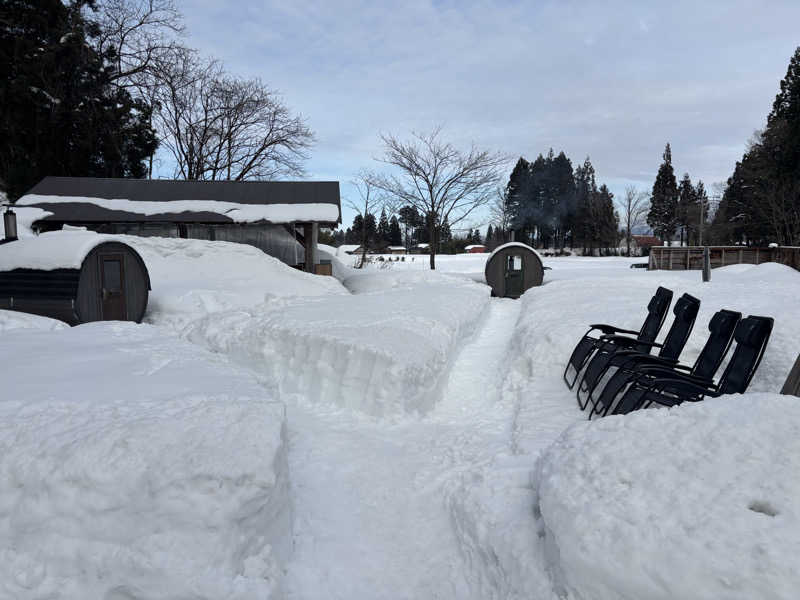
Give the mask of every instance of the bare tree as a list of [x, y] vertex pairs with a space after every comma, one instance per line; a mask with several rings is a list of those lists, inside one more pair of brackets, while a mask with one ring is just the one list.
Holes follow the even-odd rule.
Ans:
[[622, 221], [625, 229], [625, 235], [627, 250], [627, 256], [631, 257], [631, 250], [632, 230], [638, 226], [643, 225], [646, 214], [649, 210], [649, 201], [647, 192], [637, 190], [636, 186], [627, 186], [625, 190], [625, 194], [620, 203]]
[[358, 201], [348, 200], [348, 205], [358, 214], [362, 216], [361, 247], [361, 261], [357, 268], [362, 268], [366, 263], [367, 248], [369, 241], [369, 233], [367, 229], [367, 215], [374, 214], [385, 207], [385, 195], [382, 190], [374, 184], [375, 175], [368, 171], [362, 169], [356, 176], [352, 182], [359, 195]]
[[152, 84], [152, 69], [158, 61], [171, 54], [180, 46], [175, 39], [184, 33], [182, 17], [173, 0], [100, 0], [95, 7], [99, 15], [100, 34], [97, 40], [97, 46], [100, 53], [113, 58], [115, 68], [111, 78], [122, 87], [145, 88]]
[[154, 101], [157, 128], [161, 131], [163, 142], [175, 160], [177, 174], [183, 179], [237, 180], [274, 178], [286, 175], [302, 175], [306, 152], [313, 142], [314, 136], [301, 117], [293, 115], [278, 96], [258, 79], [242, 80], [227, 76], [217, 61], [200, 59], [195, 51], [177, 48], [167, 61], [159, 63], [155, 71], [159, 83]]
[[501, 186], [497, 186], [489, 207], [491, 217], [496, 227], [500, 227], [504, 241], [510, 226], [511, 215], [508, 209], [507, 192], [505, 187]]
[[430, 268], [435, 270], [435, 253], [438, 246], [438, 233], [445, 218], [452, 227], [466, 218], [476, 209], [488, 203], [500, 178], [500, 168], [509, 160], [503, 155], [476, 149], [474, 144], [468, 152], [462, 152], [440, 138], [441, 126], [426, 134], [412, 133], [411, 141], [402, 141], [389, 134], [381, 136], [385, 147], [383, 158], [379, 160], [395, 168], [396, 173], [385, 175], [375, 175], [371, 179], [375, 187], [386, 192], [398, 206], [413, 205], [427, 220], [429, 232], [430, 250]]

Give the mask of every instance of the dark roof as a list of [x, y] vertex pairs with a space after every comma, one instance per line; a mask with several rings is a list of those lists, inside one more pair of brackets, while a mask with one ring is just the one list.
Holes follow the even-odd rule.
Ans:
[[[336, 206], [341, 217], [339, 183], [335, 181], [186, 181], [180, 180], [62, 177], [46, 177], [26, 193], [36, 195], [130, 200], [137, 201], [211, 200], [236, 203], [245, 205], [298, 204], [330, 204]], [[39, 202], [27, 205], [39, 207], [55, 214], [41, 220], [64, 222], [123, 222], [162, 221], [196, 223], [231, 223], [232, 219], [216, 212], [194, 212], [164, 213], [149, 215], [105, 208], [88, 202], [60, 202], [56, 203]]]

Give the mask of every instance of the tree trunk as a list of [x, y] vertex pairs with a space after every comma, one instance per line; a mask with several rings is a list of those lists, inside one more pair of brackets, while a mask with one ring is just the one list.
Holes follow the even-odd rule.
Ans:
[[435, 219], [431, 218], [431, 223], [429, 226], [429, 247], [430, 269], [435, 271], [435, 257], [437, 241], [436, 238], [436, 230]]

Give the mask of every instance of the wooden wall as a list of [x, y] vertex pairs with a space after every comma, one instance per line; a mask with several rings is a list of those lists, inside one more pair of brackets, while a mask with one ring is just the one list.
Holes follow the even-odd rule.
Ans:
[[[800, 270], [800, 247], [788, 247], [766, 248], [739, 246], [709, 246], [710, 254], [711, 268], [739, 264], [759, 264], [767, 262], [777, 262]], [[704, 247], [667, 247], [657, 246], [650, 249], [648, 269], [653, 270], [698, 270], [702, 269]]]

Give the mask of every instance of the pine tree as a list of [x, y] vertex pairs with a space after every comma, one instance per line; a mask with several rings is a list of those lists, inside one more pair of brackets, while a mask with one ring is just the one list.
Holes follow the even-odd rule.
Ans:
[[382, 209], [377, 228], [377, 232], [375, 241], [377, 246], [384, 247], [391, 244], [390, 237], [390, 227], [388, 218], [385, 209]]
[[490, 224], [487, 229], [484, 243], [488, 250], [493, 250], [495, 246], [494, 241], [494, 233], [492, 225]]
[[647, 217], [647, 223], [653, 229], [656, 236], [665, 241], [672, 240], [676, 231], [677, 221], [678, 188], [672, 165], [672, 160], [670, 144], [667, 143], [663, 156], [663, 161], [659, 168], [653, 187], [651, 195], [651, 207]]
[[688, 217], [690, 224], [690, 230], [693, 234], [690, 244], [699, 245], [703, 245], [703, 233], [707, 227], [707, 221], [710, 206], [708, 197], [702, 180], [699, 180], [694, 190], [694, 197], [695, 201], [691, 208]]
[[378, 231], [375, 215], [371, 213], [367, 213], [367, 214], [363, 221], [364, 225], [364, 231], [362, 234], [362, 238], [365, 243], [365, 247], [369, 249], [373, 247], [377, 241]]
[[402, 246], [402, 232], [399, 223], [398, 219], [394, 214], [389, 221], [389, 241], [390, 245], [395, 246]]
[[604, 183], [598, 190], [595, 203], [595, 216], [597, 223], [598, 236], [597, 241], [600, 247], [605, 249], [616, 248], [618, 240], [619, 222], [619, 217], [614, 207], [613, 198], [613, 194]]
[[695, 193], [695, 189], [691, 181], [689, 174], [685, 173], [681, 181], [678, 186], [678, 201], [676, 213], [676, 220], [677, 224], [680, 228], [680, 241], [682, 246], [685, 240], [688, 243], [689, 234], [695, 222], [692, 218], [697, 214], [696, 206], [697, 200]]
[[100, 55], [92, 48], [92, 41], [99, 33], [99, 27], [84, 17], [85, 0], [64, 4], [61, 0], [4, 0], [0, 20], [0, 175], [7, 185], [9, 198], [16, 199], [45, 175], [127, 177], [143, 177], [146, 173], [145, 161], [158, 146], [155, 134], [149, 125], [149, 109], [142, 102], [132, 99], [127, 91], [111, 84], [107, 63], [113, 57]]
[[520, 229], [524, 228], [527, 217], [527, 212], [530, 201], [531, 186], [530, 163], [520, 156], [509, 178], [509, 182], [507, 183], [505, 196], [506, 202], [506, 209], [509, 215], [509, 220], [513, 229]]

